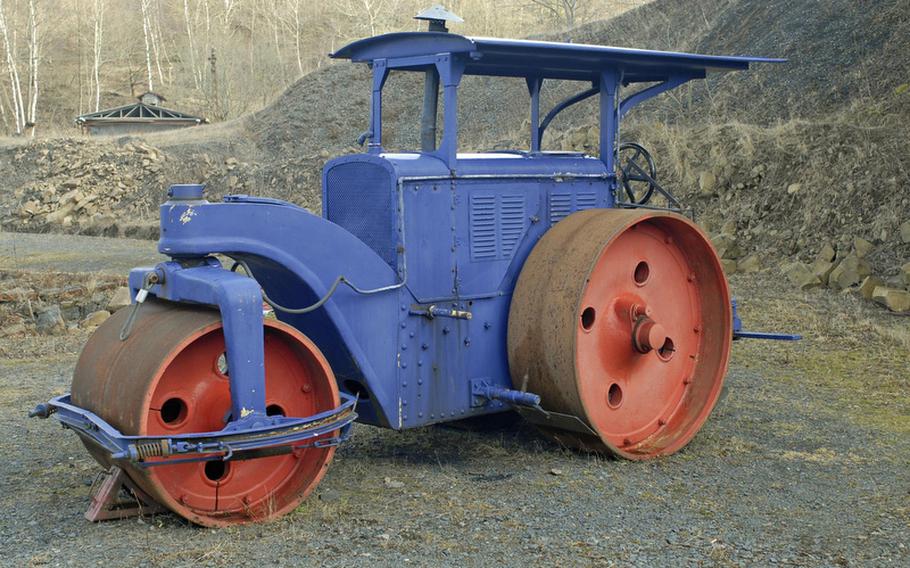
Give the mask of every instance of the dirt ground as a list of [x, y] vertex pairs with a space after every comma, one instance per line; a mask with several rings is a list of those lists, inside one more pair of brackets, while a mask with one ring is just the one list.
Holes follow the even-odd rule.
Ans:
[[[67, 390], [76, 355], [88, 332], [77, 330], [63, 336], [0, 338], [0, 553], [5, 565], [130, 565], [149, 566], [289, 564], [362, 566], [690, 565], [907, 566], [910, 562], [910, 321], [854, 299], [826, 291], [802, 293], [780, 285], [772, 273], [732, 277], [748, 329], [802, 332], [806, 339], [797, 343], [743, 341], [736, 343], [728, 380], [728, 393], [692, 444], [675, 456], [643, 463], [605, 459], [560, 448], [524, 424], [486, 432], [467, 432], [439, 426], [400, 433], [358, 425], [352, 440], [340, 448], [329, 474], [310, 499], [289, 516], [269, 524], [218, 530], [195, 528], [173, 515], [91, 524], [82, 517], [98, 468], [72, 433], [62, 431], [56, 422], [25, 418], [35, 404]], [[72, 236], [18, 237], [16, 266], [72, 271], [71, 259], [48, 261]], [[79, 241], [88, 271], [104, 265], [103, 250], [113, 250], [111, 265], [123, 266], [130, 251], [139, 263], [154, 252], [149, 242], [85, 239]], [[2, 268], [10, 268], [9, 248], [3, 248]]]

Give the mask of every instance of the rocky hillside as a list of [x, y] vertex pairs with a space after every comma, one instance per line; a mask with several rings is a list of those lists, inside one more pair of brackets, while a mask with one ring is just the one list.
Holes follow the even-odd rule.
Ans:
[[[690, 206], [701, 224], [736, 244], [727, 251], [756, 269], [775, 269], [790, 259], [810, 264], [828, 246], [843, 258], [853, 254], [857, 238], [871, 245], [861, 258], [881, 280], [899, 286], [902, 267], [910, 258], [910, 245], [900, 234], [910, 216], [910, 149], [905, 140], [910, 116], [910, 4], [903, 0], [830, 1], [658, 0], [619, 17], [578, 30], [579, 42], [714, 53], [780, 56], [790, 59], [786, 65], [757, 65], [753, 71], [712, 76], [651, 101], [631, 114], [623, 129], [624, 139], [643, 142], [657, 158], [659, 178]], [[234, 122], [137, 139], [45, 140], [27, 144], [0, 144], [0, 172], [8, 188], [0, 200], [0, 217], [6, 229], [143, 235], [154, 221], [155, 207], [169, 182], [208, 181], [212, 195], [234, 192], [267, 194], [319, 209], [319, 170], [327, 157], [355, 150], [354, 141], [367, 125], [369, 77], [364, 67], [341, 63], [306, 76], [264, 110]], [[467, 77], [462, 90], [461, 139], [465, 149], [526, 146], [526, 110], [524, 82]], [[385, 91], [386, 145], [390, 148], [414, 148], [421, 89], [417, 76], [394, 76]], [[559, 116], [543, 145], [555, 149], [593, 149], [594, 102], [589, 102]], [[545, 88], [545, 104], [552, 104], [578, 87], [553, 83]]]

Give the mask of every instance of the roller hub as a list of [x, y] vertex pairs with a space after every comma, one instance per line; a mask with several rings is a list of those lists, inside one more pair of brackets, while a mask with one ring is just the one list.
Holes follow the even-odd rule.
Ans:
[[[129, 338], [124, 342], [117, 337], [129, 310], [122, 310], [105, 322], [88, 341], [75, 368], [72, 392], [72, 402], [95, 413], [127, 435], [170, 435], [221, 430], [230, 419], [231, 400], [221, 320], [217, 310], [150, 300], [143, 305]], [[146, 467], [118, 463], [132, 480], [158, 502], [193, 522], [209, 527], [272, 519], [293, 509], [320, 481], [333, 456], [334, 448], [301, 447], [234, 456], [229, 461], [218, 460]], [[265, 360], [267, 413], [300, 418], [336, 408], [340, 401], [332, 370], [316, 346], [293, 328], [273, 320], [265, 320]], [[103, 465], [110, 465], [105, 453], [84, 439], [92, 455]]]
[[590, 210], [572, 214], [546, 233], [529, 256], [517, 283], [510, 310], [508, 338], [510, 368], [515, 386], [540, 394], [543, 409], [576, 416], [585, 427], [570, 431], [544, 427], [547, 434], [576, 447], [609, 452], [634, 460], [672, 453], [687, 444], [706, 420], [720, 393], [732, 340], [732, 320], [728, 287], [717, 256], [706, 236], [691, 221], [672, 213], [632, 210]]
[[669, 338], [666, 331], [663, 326], [647, 317], [641, 317], [636, 322], [632, 331], [632, 338], [633, 344], [638, 352], [643, 354], [655, 349], [659, 349], [663, 348]]

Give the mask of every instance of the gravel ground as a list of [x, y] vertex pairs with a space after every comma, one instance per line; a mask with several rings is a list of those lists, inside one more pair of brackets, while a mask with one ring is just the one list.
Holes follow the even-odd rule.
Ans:
[[124, 276], [133, 267], [144, 264], [152, 264], [167, 259], [157, 253], [157, 242], [148, 240], [124, 239], [53, 234], [37, 234], [10, 232], [0, 232], [0, 269], [49, 270], [64, 272], [99, 272]]
[[[74, 436], [50, 421], [28, 420], [24, 415], [34, 404], [67, 390], [83, 331], [58, 338], [23, 337], [0, 340], [0, 510], [0, 555], [8, 565], [249, 565], [262, 563], [359, 566], [440, 565], [486, 566], [493, 565], [692, 565], [907, 566], [910, 556], [910, 320], [889, 315], [852, 297], [822, 291], [806, 294], [781, 287], [772, 273], [732, 279], [749, 329], [799, 330], [807, 336], [801, 343], [741, 342], [734, 347], [727, 394], [694, 442], [675, 456], [645, 463], [618, 461], [572, 452], [545, 440], [524, 424], [480, 433], [437, 427], [399, 433], [358, 425], [315, 494], [291, 515], [270, 524], [215, 530], [192, 527], [173, 515], [91, 524], [82, 517], [98, 469]], [[151, 243], [121, 241], [102, 248], [96, 238], [84, 242], [85, 257], [48, 262], [46, 266], [129, 267], [126, 257], [152, 251]], [[42, 241], [16, 234], [20, 262], [34, 266], [21, 244]], [[32, 247], [36, 256], [53, 253], [58, 244]], [[6, 255], [9, 240], [0, 240]]]

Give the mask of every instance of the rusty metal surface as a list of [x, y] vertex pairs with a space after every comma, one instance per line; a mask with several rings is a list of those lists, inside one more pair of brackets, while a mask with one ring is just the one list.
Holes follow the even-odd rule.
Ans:
[[[589, 450], [605, 451], [631, 459], [642, 459], [670, 453], [685, 445], [702, 425], [716, 401], [725, 372], [731, 343], [729, 295], [718, 259], [706, 236], [691, 222], [676, 214], [650, 211], [622, 210], [589, 210], [571, 215], [545, 234], [530, 255], [519, 278], [510, 308], [508, 338], [509, 362], [514, 386], [540, 394], [544, 409], [576, 416], [601, 435], [598, 439], [578, 433], [549, 428], [543, 430], [565, 444]], [[636, 225], [672, 235], [674, 254], [681, 256], [694, 276], [692, 305], [696, 307], [700, 330], [691, 370], [675, 366], [685, 385], [683, 394], [672, 393], [672, 415], [657, 418], [658, 428], [633, 442], [618, 442], [605, 431], [603, 409], [593, 407], [584, 390], [592, 388], [582, 361], [598, 354], [580, 353], [578, 342], [582, 301], [596, 268], [603, 274], [597, 263], [619, 237]], [[635, 351], [630, 322], [627, 348], [630, 352]], [[641, 357], [657, 355], [642, 352]]]
[[[126, 435], [141, 435], [220, 430], [228, 418], [230, 396], [227, 378], [218, 368], [219, 355], [225, 350], [218, 310], [150, 299], [141, 308], [134, 329], [125, 342], [118, 335], [129, 310], [121, 310], [104, 323], [88, 341], [75, 368], [72, 390], [73, 401], [103, 418]], [[282, 454], [229, 462], [225, 474], [216, 480], [203, 476], [206, 463], [200, 462], [142, 468], [126, 462], [117, 464], [140, 489], [160, 504], [195, 523], [207, 526], [223, 526], [272, 518], [292, 510], [321, 480], [334, 454], [335, 447], [302, 449]], [[281, 322], [266, 320], [266, 373], [268, 402], [289, 416], [305, 416], [336, 407], [339, 399], [332, 371], [316, 346], [299, 332]], [[166, 425], [161, 401], [174, 396], [188, 402], [187, 416]], [[83, 440], [91, 455], [105, 467], [114, 466], [102, 450]]]

